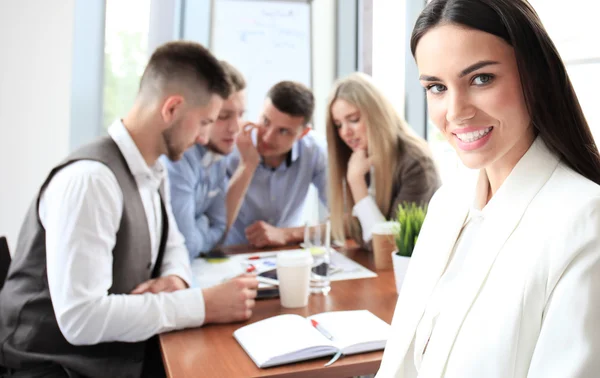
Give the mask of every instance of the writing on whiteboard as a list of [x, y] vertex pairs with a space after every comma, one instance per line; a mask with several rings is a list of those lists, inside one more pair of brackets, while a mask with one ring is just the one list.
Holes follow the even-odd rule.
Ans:
[[269, 88], [276, 83], [283, 80], [295, 80], [310, 86], [311, 69], [310, 38], [310, 4], [301, 2], [229, 0], [216, 0], [213, 27], [212, 49], [217, 57], [228, 61], [241, 71], [247, 82], [247, 119], [256, 121], [266, 94]]

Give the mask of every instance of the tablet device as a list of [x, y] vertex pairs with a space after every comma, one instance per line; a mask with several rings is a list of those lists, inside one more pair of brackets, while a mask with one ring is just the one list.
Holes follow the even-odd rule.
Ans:
[[[257, 299], [261, 299], [278, 298], [279, 296], [279, 288], [276, 286], [266, 286], [268, 287], [259, 288], [257, 292]], [[276, 269], [272, 269], [261, 273], [258, 275], [269, 278], [277, 279], [277, 274]]]

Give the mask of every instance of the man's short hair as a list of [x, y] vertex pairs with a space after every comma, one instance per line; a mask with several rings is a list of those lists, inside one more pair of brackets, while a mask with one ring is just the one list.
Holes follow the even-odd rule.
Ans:
[[140, 94], [146, 93], [151, 94], [157, 92], [161, 94], [165, 93], [178, 92], [191, 97], [195, 103], [207, 103], [211, 95], [215, 94], [224, 99], [228, 98], [231, 92], [231, 86], [223, 67], [210, 51], [198, 43], [186, 41], [172, 41], [159, 46], [151, 56], [140, 81]]
[[267, 97], [278, 110], [289, 115], [296, 117], [302, 116], [304, 119], [304, 124], [308, 124], [311, 120], [313, 115], [315, 103], [313, 94], [311, 90], [301, 83], [290, 81], [282, 81], [273, 86], [268, 92]]
[[222, 60], [220, 62], [231, 85], [232, 89], [232, 93], [238, 92], [245, 89], [247, 84], [241, 72], [232, 65], [226, 61]]

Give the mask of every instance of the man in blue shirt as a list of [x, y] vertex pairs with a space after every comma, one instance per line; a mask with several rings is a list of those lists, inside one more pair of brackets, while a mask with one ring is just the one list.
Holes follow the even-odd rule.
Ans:
[[303, 241], [302, 213], [310, 184], [315, 184], [321, 201], [326, 207], [327, 160], [325, 139], [317, 136], [309, 127], [314, 108], [314, 97], [310, 89], [299, 83], [285, 81], [277, 84], [268, 91], [259, 123], [252, 129], [243, 131], [238, 137], [238, 147], [227, 159], [227, 169], [230, 181], [227, 197], [228, 221], [231, 225], [225, 243], [228, 245], [249, 243], [257, 247], [282, 245]]
[[235, 137], [239, 130], [246, 103], [245, 94], [246, 83], [241, 73], [227, 62], [220, 61], [232, 86], [231, 96], [224, 102], [219, 114], [218, 118], [209, 131], [209, 141], [207, 145], [197, 144], [185, 152], [181, 161], [172, 162], [168, 159], [163, 160], [168, 170], [170, 182], [172, 208], [179, 229], [185, 238], [185, 243], [191, 259], [198, 257], [200, 253], [210, 251], [223, 239], [226, 229], [226, 213], [225, 202], [227, 189], [226, 162], [223, 156], [231, 153], [235, 144]]

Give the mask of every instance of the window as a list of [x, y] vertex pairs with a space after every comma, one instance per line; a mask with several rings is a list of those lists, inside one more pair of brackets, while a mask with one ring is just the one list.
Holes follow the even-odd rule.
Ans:
[[600, 56], [597, 60], [585, 63], [569, 64], [567, 66], [568, 73], [587, 121], [597, 145], [600, 145], [600, 107], [598, 107], [597, 94], [595, 92], [600, 86], [600, 79], [598, 75], [600, 71]]
[[530, 0], [531, 5], [536, 9], [546, 29], [556, 46], [566, 66], [570, 78], [597, 145], [600, 141], [600, 108], [597, 104], [596, 88], [600, 87], [600, 45], [597, 40], [597, 20], [594, 12], [586, 11], [590, 4], [589, 0], [573, 0], [566, 2], [555, 0]]
[[133, 103], [139, 86], [139, 81], [148, 59], [148, 38], [150, 15], [150, 6], [151, 0], [106, 0], [106, 15], [104, 61], [103, 117], [103, 125], [105, 129], [116, 119], [125, 115]]

